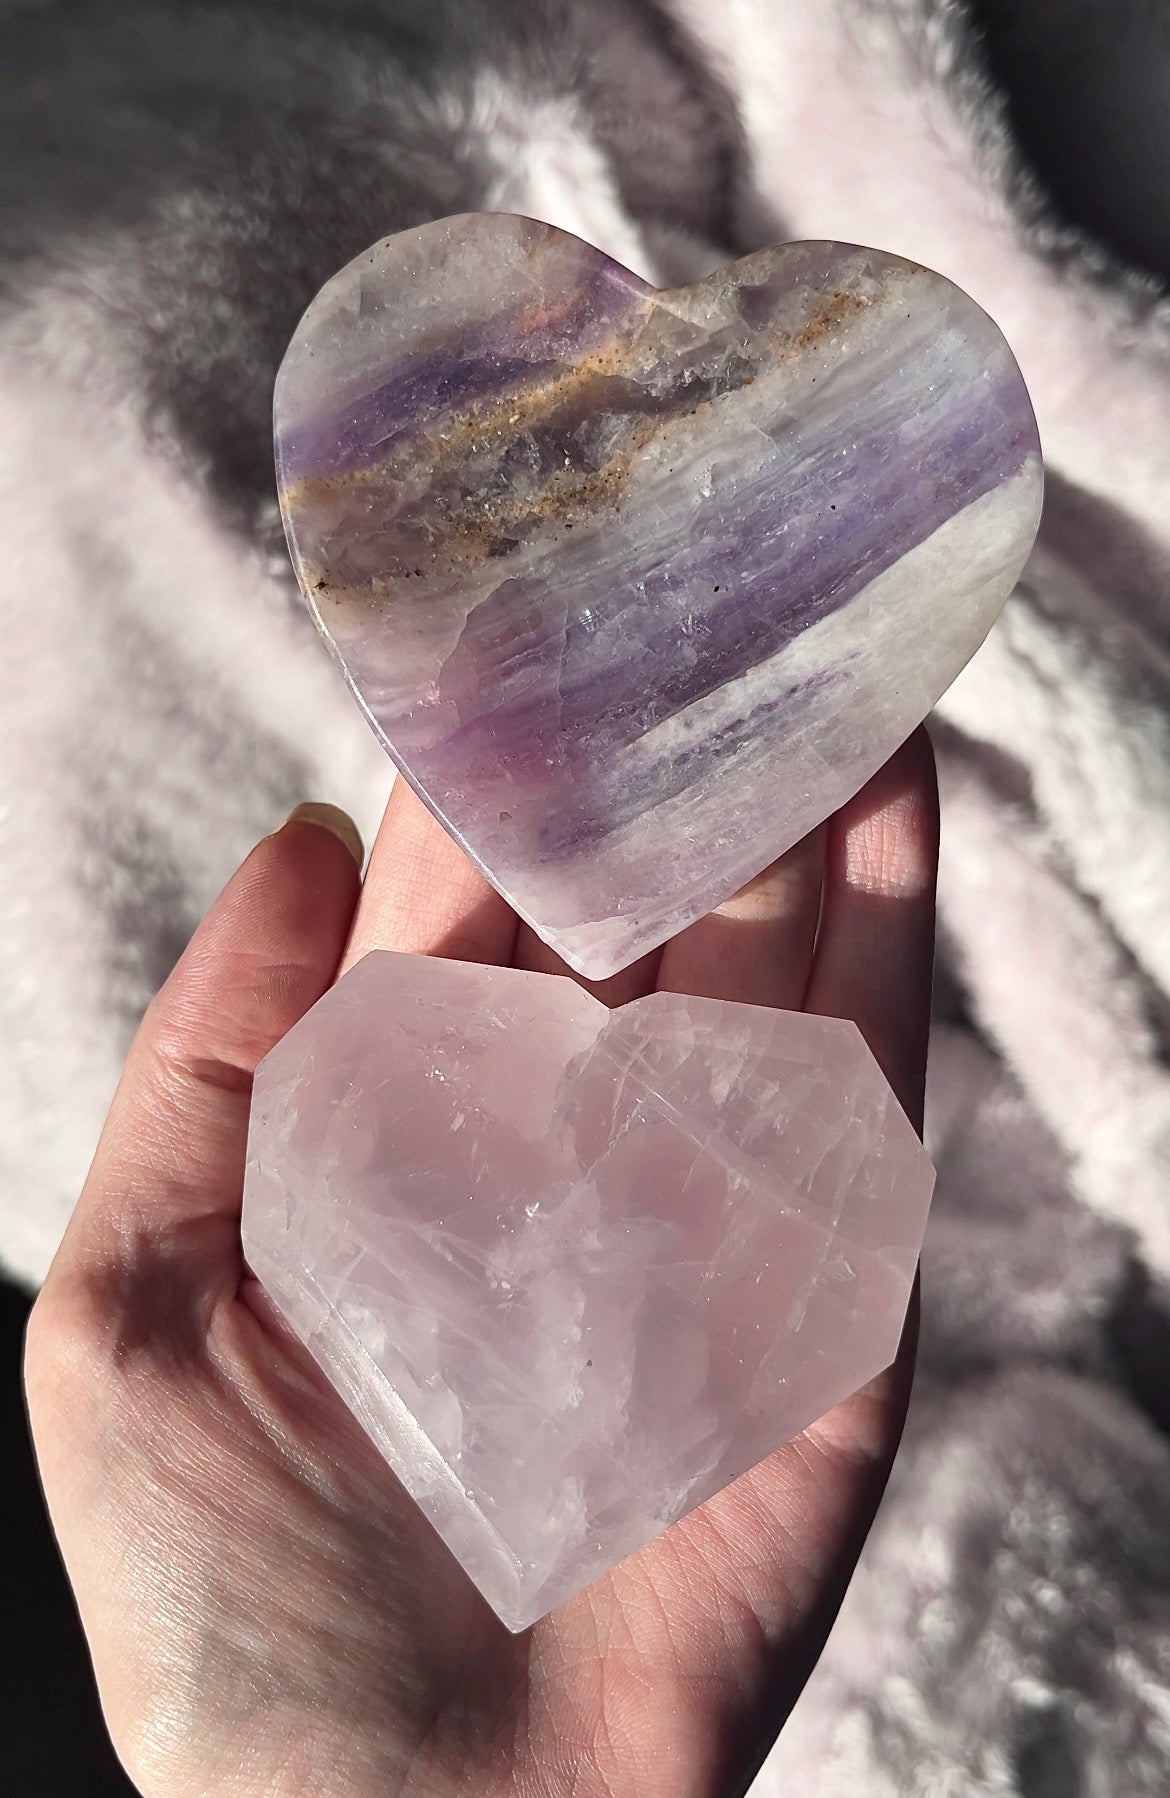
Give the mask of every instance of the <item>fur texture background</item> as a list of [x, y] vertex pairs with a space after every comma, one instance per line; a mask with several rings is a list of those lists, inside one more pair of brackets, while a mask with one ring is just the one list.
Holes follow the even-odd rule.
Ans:
[[[1097, 246], [1030, 174], [966, 8], [954, 0], [390, 0], [238, 0], [222, 9], [131, 0], [0, 0], [0, 511], [6, 654], [0, 666], [0, 1055], [0, 1256], [20, 1279], [40, 1279], [82, 1180], [134, 1024], [207, 903], [252, 842], [306, 795], [345, 803], [370, 838], [389, 784], [388, 766], [334, 674], [294, 593], [273, 504], [268, 413], [272, 374], [299, 312], [333, 269], [385, 232], [462, 208], [522, 210], [575, 230], [654, 279], [683, 279], [767, 240], [804, 235], [874, 243], [936, 266], [986, 305], [1010, 337], [1034, 395], [1052, 476], [1041, 540], [1001, 624], [942, 704], [936, 728], [944, 795], [943, 959], [927, 1128], [941, 1178], [925, 1259], [922, 1367], [903, 1455], [828, 1651], [754, 1789], [819, 1798], [1153, 1798], [1170, 1776], [1170, 1070], [1170, 301], [1137, 264], [1162, 227], [1156, 205], [1130, 213], [1126, 263]], [[1145, 82], [1170, 52], [1162, 9], [1061, 0], [1056, 11], [1109, 46], [1130, 28]]]

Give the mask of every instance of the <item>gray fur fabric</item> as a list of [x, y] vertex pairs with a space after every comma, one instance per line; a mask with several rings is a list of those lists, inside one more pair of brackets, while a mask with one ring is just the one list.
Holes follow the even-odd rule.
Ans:
[[1026, 172], [959, 0], [531, 0], [238, 0], [222, 9], [113, 0], [0, 0], [0, 395], [0, 585], [8, 650], [0, 667], [0, 1007], [0, 1257], [26, 1283], [40, 1279], [77, 1194], [134, 1024], [210, 898], [253, 841], [307, 795], [344, 803], [372, 835], [390, 774], [293, 592], [273, 503], [268, 415], [272, 373], [301, 308], [335, 267], [386, 231], [466, 207], [529, 212], [576, 231], [655, 279], [682, 279], [776, 237], [834, 237], [886, 247], [941, 269], [989, 308], [1012, 341], [1033, 391], [1052, 475], [1041, 541], [1000, 626], [943, 702], [936, 727], [945, 806], [941, 902], [944, 955], [927, 1127], [941, 1180], [925, 1258], [921, 1375], [893, 1484], [824, 1659], [753, 1789], [764, 1798], [1145, 1798], [1170, 1784], [1170, 1322], [1170, 1071], [1170, 306], [1156, 285], [1081, 239]]

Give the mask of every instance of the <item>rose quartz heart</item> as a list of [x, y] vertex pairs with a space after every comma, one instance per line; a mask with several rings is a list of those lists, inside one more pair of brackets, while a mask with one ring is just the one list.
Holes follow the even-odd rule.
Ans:
[[660, 992], [612, 1013], [568, 978], [375, 951], [355, 966], [266, 1057], [256, 1073], [243, 1209], [243, 1242], [251, 1267], [489, 1603], [512, 1630], [544, 1614], [767, 1455], [891, 1362], [898, 1343], [925, 1226], [934, 1170], [854, 1024]]

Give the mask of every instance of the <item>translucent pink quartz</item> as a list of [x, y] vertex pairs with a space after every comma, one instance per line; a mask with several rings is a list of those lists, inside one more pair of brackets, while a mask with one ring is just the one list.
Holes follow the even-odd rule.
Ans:
[[544, 1615], [754, 1465], [891, 1362], [902, 1326], [935, 1176], [928, 1158], [854, 1025], [844, 1021], [658, 993], [611, 1013], [567, 978], [375, 952], [350, 971], [267, 1056], [256, 1074], [243, 1215], [246, 1258], [283, 1313], [503, 1623], [517, 1631]]

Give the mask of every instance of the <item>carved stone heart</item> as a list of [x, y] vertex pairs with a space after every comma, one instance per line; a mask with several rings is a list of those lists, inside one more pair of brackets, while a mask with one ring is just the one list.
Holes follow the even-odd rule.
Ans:
[[1035, 420], [1020, 373], [997, 327], [967, 296], [937, 274], [884, 252], [826, 242], [765, 249], [687, 289], [659, 292], [578, 239], [522, 217], [472, 214], [389, 237], [335, 275], [305, 313], [277, 376], [275, 422], [280, 501], [299, 579], [314, 615], [386, 749], [419, 793], [525, 920], [581, 974], [610, 975], [724, 899], [853, 794], [921, 720], [981, 642], [1021, 570], [1038, 525], [1043, 475]]
[[926, 1153], [852, 1022], [659, 992], [611, 1012], [570, 979], [375, 951], [333, 986], [259, 1065], [253, 1095], [242, 1225], [248, 1263], [480, 1590], [510, 1629], [522, 1628], [650, 1540], [824, 1413], [893, 1360], [905, 1315], [935, 1177]]

